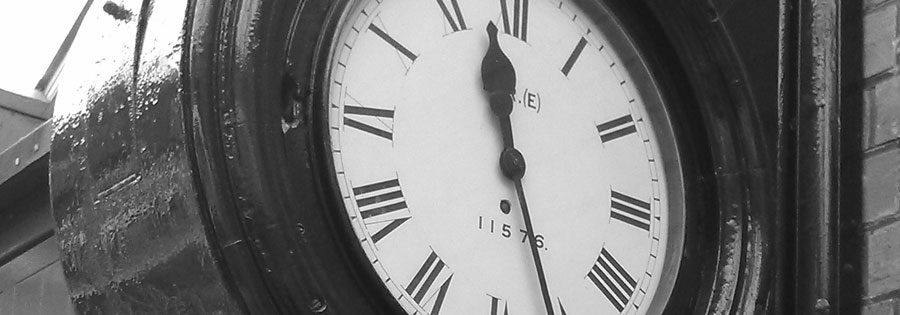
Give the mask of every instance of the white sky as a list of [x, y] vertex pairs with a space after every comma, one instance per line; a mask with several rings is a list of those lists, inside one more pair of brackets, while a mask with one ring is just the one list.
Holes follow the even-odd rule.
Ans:
[[66, 35], [86, 2], [85, 0], [0, 0], [0, 88], [10, 91], [28, 95], [32, 91], [53, 58]]

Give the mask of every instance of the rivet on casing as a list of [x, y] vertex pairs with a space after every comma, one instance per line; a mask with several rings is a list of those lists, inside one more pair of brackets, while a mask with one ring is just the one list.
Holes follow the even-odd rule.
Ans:
[[310, 303], [309, 306], [310, 310], [315, 313], [322, 313], [327, 309], [327, 305], [323, 299], [318, 298], [314, 298]]

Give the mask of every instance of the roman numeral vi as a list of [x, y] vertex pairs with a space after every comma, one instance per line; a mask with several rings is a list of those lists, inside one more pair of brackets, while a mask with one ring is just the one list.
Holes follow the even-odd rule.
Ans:
[[[490, 315], [509, 315], [508, 307], [507, 302], [493, 296], [489, 296], [491, 297], [491, 310]], [[501, 309], [502, 307], [502, 311], [501, 313]]]

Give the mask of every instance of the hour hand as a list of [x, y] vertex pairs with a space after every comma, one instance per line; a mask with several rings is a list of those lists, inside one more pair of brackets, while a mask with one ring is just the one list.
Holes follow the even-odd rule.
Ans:
[[515, 71], [512, 64], [508, 58], [503, 52], [499, 45], [497, 36], [498, 30], [494, 23], [490, 22], [487, 26], [487, 31], [489, 39], [489, 46], [482, 63], [482, 73], [483, 87], [489, 94], [489, 103], [493, 113], [498, 117], [501, 125], [501, 132], [505, 148], [510, 149], [514, 147], [510, 117], [513, 107], [513, 96], [515, 92], [516, 78]]
[[489, 38], [489, 46], [482, 62], [482, 77], [484, 90], [492, 94], [498, 93], [511, 94], [515, 94], [516, 76], [515, 71], [512, 64], [508, 58], [503, 52], [499, 45], [498, 38], [498, 30], [496, 26], [492, 21], [487, 26], [487, 31]]

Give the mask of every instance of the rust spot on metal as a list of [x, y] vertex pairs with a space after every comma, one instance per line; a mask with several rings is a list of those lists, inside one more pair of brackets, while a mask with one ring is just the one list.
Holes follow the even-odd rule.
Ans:
[[129, 22], [134, 14], [130, 10], [126, 9], [120, 5], [115, 3], [111, 1], [107, 1], [103, 6], [103, 10], [115, 19], [121, 21]]

